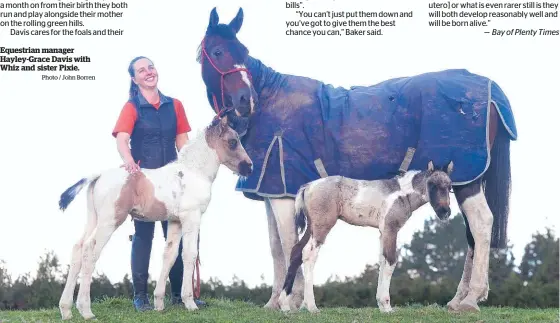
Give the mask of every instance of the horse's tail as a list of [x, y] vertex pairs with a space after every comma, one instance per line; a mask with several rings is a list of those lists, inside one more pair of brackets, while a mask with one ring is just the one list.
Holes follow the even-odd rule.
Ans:
[[286, 293], [286, 295], [290, 295], [292, 291], [293, 285], [298, 268], [301, 266], [303, 249], [309, 241], [311, 233], [311, 223], [309, 218], [308, 211], [305, 205], [304, 195], [308, 186], [307, 184], [300, 187], [296, 196], [295, 203], [295, 221], [296, 227], [301, 233], [306, 226], [307, 221], [307, 227], [303, 236], [300, 241], [295, 244], [291, 252], [290, 259], [290, 264], [287, 272], [283, 289]]
[[68, 188], [62, 193], [60, 198], [59, 203], [60, 210], [65, 211], [68, 206], [80, 192], [84, 186], [88, 185], [93, 182], [97, 181], [101, 174], [97, 174], [89, 177], [83, 178]]
[[498, 122], [498, 128], [491, 152], [491, 162], [483, 178], [484, 193], [488, 204], [493, 216], [493, 222], [490, 248], [505, 248], [507, 245], [507, 231], [509, 211], [509, 203], [511, 187], [510, 150], [510, 139], [507, 132], [499, 119]]

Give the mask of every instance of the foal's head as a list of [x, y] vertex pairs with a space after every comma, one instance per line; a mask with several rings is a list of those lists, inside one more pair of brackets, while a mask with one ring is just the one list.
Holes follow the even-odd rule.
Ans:
[[453, 164], [452, 160], [449, 164], [442, 168], [435, 168], [431, 160], [428, 165], [426, 185], [427, 193], [430, 205], [431, 205], [439, 219], [444, 220], [448, 219], [451, 213], [450, 204], [450, 193], [452, 186], [452, 182], [450, 178], [450, 175], [453, 170]]
[[234, 172], [242, 176], [248, 176], [252, 173], [253, 167], [252, 161], [245, 150], [240, 141], [238, 133], [231, 128], [228, 124], [228, 117], [224, 116], [223, 118], [219, 119], [216, 118], [206, 130], [206, 140], [210, 148], [214, 149], [218, 156], [220, 163], [224, 165]]

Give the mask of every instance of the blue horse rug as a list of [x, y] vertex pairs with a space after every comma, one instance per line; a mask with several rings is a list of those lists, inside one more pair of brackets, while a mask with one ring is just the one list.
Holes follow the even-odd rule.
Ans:
[[466, 184], [481, 176], [490, 164], [489, 139], [489, 104], [494, 103], [511, 140], [517, 140], [517, 131], [509, 101], [498, 85], [487, 78], [459, 69], [448, 70], [392, 79], [370, 86], [358, 86], [347, 89], [330, 85], [304, 77], [279, 74], [253, 58], [250, 66], [260, 103], [251, 117], [249, 128], [242, 141], [254, 164], [254, 171], [251, 176], [239, 179], [235, 189], [250, 199], [261, 200], [265, 197], [294, 197], [301, 185], [328, 175], [341, 175], [349, 178], [370, 180], [390, 178], [397, 174], [409, 148], [416, 149], [408, 169], [426, 169], [428, 162], [432, 159], [436, 165], [444, 165], [452, 160], [455, 166], [451, 177], [454, 184]]

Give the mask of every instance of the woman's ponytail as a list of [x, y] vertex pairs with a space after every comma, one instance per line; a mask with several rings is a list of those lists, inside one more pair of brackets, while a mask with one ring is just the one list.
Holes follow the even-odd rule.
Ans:
[[144, 56], [138, 56], [131, 61], [128, 68], [128, 72], [131, 79], [130, 82], [129, 95], [129, 99], [132, 99], [138, 95], [139, 90], [138, 86], [132, 79], [135, 75], [134, 67], [134, 63], [140, 59], [144, 58], [148, 58]]

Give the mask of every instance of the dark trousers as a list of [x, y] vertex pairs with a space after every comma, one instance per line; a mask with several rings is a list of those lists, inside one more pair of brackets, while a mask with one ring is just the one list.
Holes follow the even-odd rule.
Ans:
[[[154, 235], [155, 222], [145, 222], [134, 220], [135, 232], [132, 239], [131, 264], [133, 288], [134, 290], [134, 297], [147, 296], [148, 272], [153, 239]], [[171, 286], [171, 291], [172, 295], [180, 295], [182, 286], [183, 267], [182, 254], [183, 245], [182, 240], [180, 240], [178, 257], [170, 271], [169, 278]], [[164, 236], [167, 240], [167, 221], [161, 221]]]

